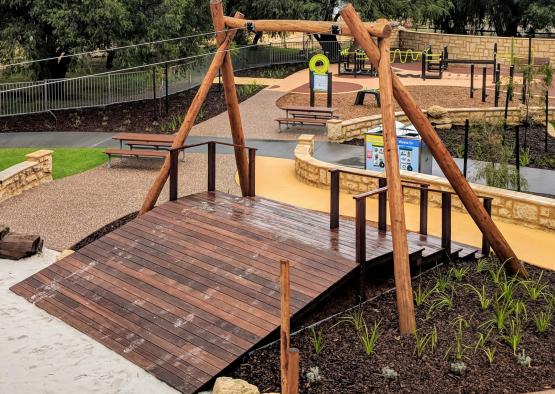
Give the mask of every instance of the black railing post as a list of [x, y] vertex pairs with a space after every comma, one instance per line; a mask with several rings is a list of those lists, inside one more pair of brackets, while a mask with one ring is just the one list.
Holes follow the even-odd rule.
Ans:
[[178, 170], [179, 154], [179, 150], [171, 150], [170, 153], [170, 188], [169, 192], [170, 196], [169, 197], [170, 201], [174, 201], [177, 199], [178, 189]]
[[157, 112], [156, 103], [157, 99], [156, 90], [156, 67], [153, 67], [152, 72], [153, 93], [153, 103], [154, 113], [154, 117], [157, 118]]
[[442, 192], [442, 226], [441, 245], [446, 251], [449, 255], [451, 252], [451, 192]]
[[[486, 234], [483, 234], [482, 239], [482, 254], [485, 256], [489, 256], [490, 252], [490, 245], [489, 241], [485, 235]], [[492, 206], [492, 198], [484, 197], [483, 205], [485, 209], [489, 216], [491, 216]]]
[[168, 64], [166, 61], [165, 66], [165, 110], [166, 116], [169, 112], [169, 87]]
[[470, 77], [470, 98], [473, 98], [474, 96], [474, 79], [475, 65], [473, 64], [471, 64]]
[[334, 229], [339, 227], [339, 206], [340, 184], [340, 171], [336, 169], [332, 169], [330, 172], [330, 229]]
[[483, 73], [482, 78], [483, 76], [482, 83], [482, 102], [486, 102], [486, 96], [487, 98], [486, 89], [486, 84], [487, 72], [487, 68], [485, 67], [483, 67]]
[[464, 147], [463, 168], [463, 173], [465, 178], [467, 178], [468, 153], [469, 145], [469, 140], [468, 142], [469, 136], [469, 120], [467, 119], [465, 120], [464, 133]]
[[520, 180], [520, 132], [518, 124], [515, 129], [515, 162], [517, 174], [517, 191], [520, 191], [521, 187]]
[[216, 185], [215, 187], [216, 181], [216, 143], [212, 141], [208, 143], [208, 191], [212, 192], [216, 190]]
[[549, 124], [549, 94], [547, 90], [546, 89], [545, 98], [545, 151], [547, 154], [548, 150], [548, 140], [549, 132], [548, 134]]
[[256, 166], [256, 149], [252, 148], [248, 149], [249, 172], [249, 188], [248, 186], [249, 192], [249, 196], [251, 197], [255, 197], [256, 195], [256, 174], [255, 170]]
[[421, 185], [420, 190], [420, 222], [419, 220], [420, 227], [419, 231], [421, 235], [428, 235], [428, 185]]
[[426, 80], [426, 65], [427, 61], [426, 54], [427, 53], [426, 50], [423, 50], [422, 53], [422, 57], [421, 74], [421, 78], [424, 80]]
[[[382, 192], [384, 193], [379, 193], [378, 198], [379, 209], [378, 212], [378, 227], [379, 231], [383, 232], [387, 232], [387, 192]], [[380, 188], [387, 186], [387, 182], [386, 178], [379, 178], [378, 183]]]
[[355, 228], [355, 240], [356, 260], [360, 268], [360, 277], [359, 298], [360, 302], [365, 301], [366, 290], [365, 292], [365, 273], [366, 259], [366, 198], [355, 198], [356, 205]]
[[494, 106], [497, 107], [499, 106], [500, 86], [500, 69], [498, 66], [497, 70], [494, 70], [495, 80], [495, 84], [494, 89], [495, 87], [494, 100]]

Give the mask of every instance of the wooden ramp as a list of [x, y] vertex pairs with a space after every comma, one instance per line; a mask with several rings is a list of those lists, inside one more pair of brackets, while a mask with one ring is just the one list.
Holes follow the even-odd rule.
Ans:
[[[264, 339], [276, 333], [279, 325], [279, 261], [287, 258], [291, 263], [291, 307], [293, 315], [297, 315], [336, 288], [357, 269], [355, 258], [354, 225], [352, 220], [343, 218], [339, 229], [330, 231], [328, 215], [260, 198], [240, 198], [217, 192], [207, 192], [188, 196], [162, 205], [12, 287], [12, 291], [93, 338], [182, 392], [193, 393], [204, 386], [223, 370]], [[367, 246], [369, 262], [383, 262], [391, 258], [392, 249], [390, 235], [381, 233], [367, 225]], [[409, 234], [411, 260], [434, 259], [443, 254], [439, 239]], [[460, 249], [471, 256], [476, 250]]]

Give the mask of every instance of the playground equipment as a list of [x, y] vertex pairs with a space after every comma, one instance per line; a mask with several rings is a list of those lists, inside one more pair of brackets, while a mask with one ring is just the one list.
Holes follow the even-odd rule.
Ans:
[[375, 77], [377, 76], [377, 72], [373, 65], [369, 60], [365, 52], [360, 49], [351, 50], [351, 47], [341, 50], [340, 52], [338, 68], [338, 75], [352, 75], [356, 78], [358, 76], [368, 76]]
[[[391, 27], [388, 21], [380, 20], [375, 23], [363, 23], [351, 4], [347, 5], [340, 12], [345, 23], [312, 21], [246, 20], [239, 13], [234, 17], [224, 17], [221, 0], [211, 0], [211, 11], [215, 30], [219, 32], [216, 37], [219, 47], [175, 138], [171, 148], [182, 148], [218, 71], [221, 67], [225, 94], [234, 144], [244, 146], [244, 136], [240, 115], [229, 48], [237, 29], [245, 29], [249, 31], [318, 33], [326, 30], [333, 34], [352, 35], [364, 51], [374, 67], [378, 67], [381, 99], [381, 108], [384, 130], [385, 160], [393, 245], [394, 270], [400, 331], [403, 335], [414, 333], [416, 329], [408, 250], [407, 232], [405, 223], [403, 198], [396, 138], [393, 96], [418, 131], [462, 202], [508, 271], [526, 276], [525, 268], [507, 242], [466, 180], [426, 116], [396, 75], [391, 71], [389, 39]], [[147, 195], [140, 212], [141, 216], [154, 207], [170, 173], [171, 159], [167, 158]], [[243, 149], [234, 149], [241, 188], [244, 196], [249, 196], [249, 171], [247, 158]], [[356, 259], [363, 274], [366, 263], [365, 248], [359, 247], [366, 234], [365, 226], [361, 226], [357, 241]], [[373, 191], [357, 197], [363, 202], [367, 194], [377, 192]], [[371, 37], [378, 38], [378, 45]], [[225, 32], [226, 27], [231, 30]]]

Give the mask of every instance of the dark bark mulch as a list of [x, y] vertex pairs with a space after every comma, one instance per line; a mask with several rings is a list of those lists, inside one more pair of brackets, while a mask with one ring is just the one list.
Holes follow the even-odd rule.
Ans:
[[122, 226], [130, 221], [134, 219], [138, 216], [138, 211], [126, 215], [100, 228], [72, 246], [70, 249], [77, 251], [82, 248], [111, 232]]
[[[481, 288], [483, 284], [490, 299], [501, 293], [500, 286], [493, 283], [490, 271], [477, 272], [475, 264], [455, 266], [459, 268], [469, 267], [469, 272], [459, 282], [449, 270], [456, 265], [441, 267], [413, 281], [413, 288], [431, 289], [439, 277], [448, 278], [449, 285], [443, 293], [452, 294], [453, 306], [438, 309], [427, 317], [428, 310], [441, 293], [435, 291], [421, 306], [416, 307], [418, 336], [422, 338], [437, 328], [437, 343], [434, 350], [428, 345], [422, 357], [417, 356], [414, 336], [399, 337], [394, 291], [384, 294], [362, 306], [361, 310], [369, 330], [378, 321], [380, 334], [373, 353], [368, 356], [363, 349], [359, 334], [351, 323], [346, 322], [337, 317], [323, 323], [315, 328], [315, 333], [322, 332], [324, 347], [320, 354], [315, 353], [310, 330], [305, 330], [292, 337], [292, 346], [300, 349], [301, 361], [300, 393], [366, 393], [370, 392], [441, 393], [445, 392], [488, 393], [531, 392], [555, 387], [555, 336], [553, 323], [546, 333], [538, 333], [533, 320], [534, 316], [547, 309], [549, 304], [547, 300], [531, 301], [523, 284], [515, 284], [514, 299], [522, 300], [526, 306], [526, 314], [519, 313], [523, 334], [518, 350], [531, 358], [531, 366], [521, 365], [502, 335], [494, 328], [484, 346], [496, 350], [491, 366], [482, 348], [475, 349], [481, 331], [484, 335], [490, 330], [481, 325], [493, 317], [493, 306], [482, 312], [477, 296], [467, 284]], [[258, 386], [261, 392], [279, 391], [279, 343], [249, 354], [231, 374]], [[461, 315], [469, 325], [462, 330], [463, 360], [467, 367], [466, 373], [461, 377], [450, 371], [457, 329], [456, 321]], [[555, 273], [544, 271], [541, 279], [548, 287], [552, 296], [555, 289]], [[306, 375], [310, 367], [318, 367], [321, 380], [310, 384]], [[381, 372], [386, 366], [398, 373], [398, 379], [386, 379]], [[335, 310], [325, 306], [316, 313], [321, 316], [331, 316]], [[531, 278], [538, 278], [541, 270], [529, 267]], [[498, 267], [490, 262], [492, 273]], [[510, 325], [501, 334], [508, 334]], [[516, 322], [515, 311], [510, 316]]]
[[[152, 100], [110, 105], [106, 107], [88, 108], [72, 110], [54, 111], [54, 115], [45, 113], [0, 118], [0, 132], [28, 132], [77, 131], [157, 133], [174, 133], [180, 125], [181, 121], [197, 91], [197, 88], [169, 96], [169, 111], [166, 115], [164, 98], [155, 106]], [[211, 118], [227, 110], [223, 89], [219, 89], [216, 83], [211, 89], [196, 120], [195, 124]], [[250, 98], [265, 87], [260, 85], [251, 91], [243, 95], [240, 87], [238, 91], [240, 102]]]

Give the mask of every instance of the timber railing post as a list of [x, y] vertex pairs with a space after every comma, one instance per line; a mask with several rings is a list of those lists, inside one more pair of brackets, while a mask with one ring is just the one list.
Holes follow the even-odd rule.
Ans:
[[486, 96], [487, 98], [486, 89], [486, 84], [487, 72], [487, 68], [485, 67], [483, 67], [482, 78], [482, 102], [486, 102]]
[[336, 169], [332, 169], [330, 172], [330, 229], [334, 229], [339, 227], [339, 209], [340, 187], [340, 171]]
[[[355, 198], [356, 209], [355, 218], [355, 241], [356, 261], [359, 266], [360, 271], [359, 286], [359, 301], [365, 301], [366, 290], [365, 287], [365, 282], [366, 250], [366, 200], [363, 196], [362, 198]], [[386, 193], [380, 193], [381, 195]]]
[[442, 192], [441, 199], [442, 197], [442, 206], [441, 204], [442, 212], [442, 219], [441, 223], [442, 227], [441, 241], [441, 245], [446, 251], [448, 255], [451, 253], [451, 192]]
[[[485, 256], [489, 256], [490, 252], [490, 244], [486, 236], [483, 233], [482, 238], [482, 254]], [[489, 216], [491, 216], [492, 206], [492, 198], [484, 197], [483, 204], [485, 209]]]
[[428, 233], [428, 185], [421, 185], [420, 190], [420, 209], [419, 230], [420, 235], [427, 235]]
[[280, 317], [281, 321], [280, 332], [280, 363], [281, 385], [281, 393], [289, 393], [289, 383], [288, 379], [289, 373], [289, 363], [290, 331], [290, 281], [289, 260], [280, 260]]
[[289, 394], [298, 394], [299, 390], [299, 369], [300, 359], [299, 350], [296, 348], [290, 348], [289, 353], [289, 375], [288, 379], [289, 389]]
[[175, 149], [170, 151], [170, 189], [169, 187], [170, 198], [169, 196], [170, 201], [174, 201], [177, 199], [178, 189], [178, 170], [179, 154], [179, 150]]
[[208, 192], [212, 192], [216, 190], [216, 143], [213, 141], [208, 142]]
[[249, 184], [248, 189], [250, 197], [256, 197], [256, 170], [255, 172], [256, 166], [256, 148], [248, 148], [248, 182]]
[[[378, 196], [378, 227], [379, 231], [383, 232], [387, 232], [387, 193], [380, 193]], [[379, 188], [387, 186], [387, 182], [386, 178], [379, 178], [378, 182]]]

